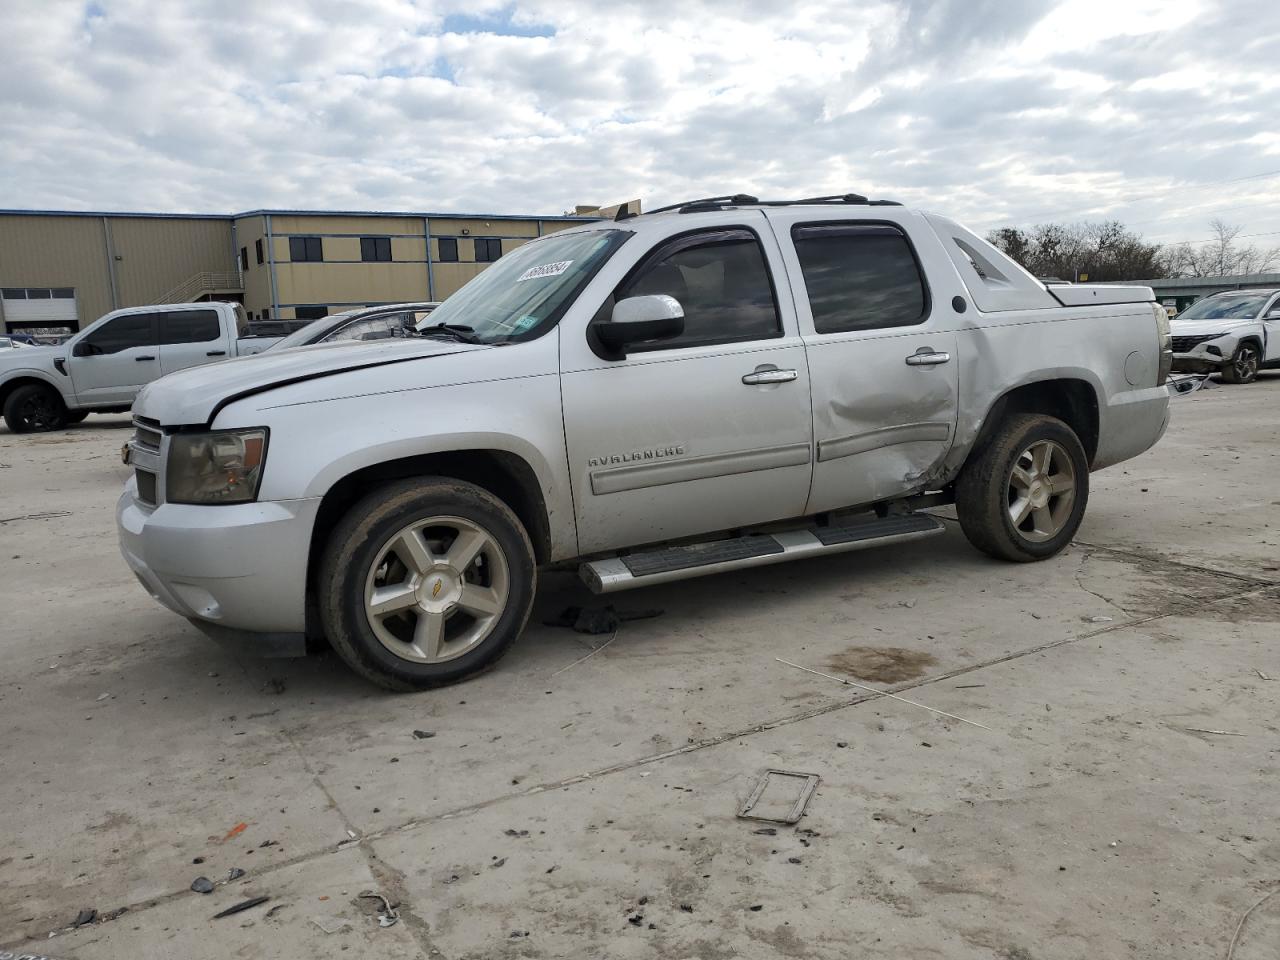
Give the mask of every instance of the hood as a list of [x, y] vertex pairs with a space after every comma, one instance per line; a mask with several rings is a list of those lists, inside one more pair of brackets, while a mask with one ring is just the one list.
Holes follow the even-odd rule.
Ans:
[[218, 410], [231, 402], [278, 387], [361, 369], [493, 348], [489, 346], [459, 343], [440, 339], [398, 339], [390, 341], [353, 342], [347, 341], [263, 353], [183, 370], [152, 382], [140, 392], [133, 406], [136, 415], [156, 420], [167, 426], [200, 425], [211, 423]]
[[1184, 319], [1175, 317], [1170, 323], [1172, 335], [1201, 335], [1215, 333], [1225, 333], [1237, 328], [1245, 326], [1257, 326], [1260, 322], [1253, 318], [1240, 318], [1204, 319], [1194, 318]]
[[31, 346], [25, 345], [18, 348], [0, 350], [0, 370], [7, 370], [25, 367], [38, 366], [44, 368], [51, 367], [53, 357], [66, 356], [66, 350], [60, 346]]

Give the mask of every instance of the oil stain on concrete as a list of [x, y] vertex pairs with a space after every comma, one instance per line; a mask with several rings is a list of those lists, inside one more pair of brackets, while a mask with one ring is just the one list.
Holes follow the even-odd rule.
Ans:
[[828, 659], [827, 665], [833, 671], [863, 680], [890, 683], [895, 683], [920, 677], [938, 661], [934, 656], [926, 652], [895, 647], [852, 646]]

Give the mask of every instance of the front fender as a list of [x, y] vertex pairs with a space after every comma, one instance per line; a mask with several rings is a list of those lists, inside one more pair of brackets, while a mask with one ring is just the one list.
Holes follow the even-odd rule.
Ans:
[[70, 386], [68, 377], [61, 377], [55, 372], [36, 367], [25, 366], [8, 369], [0, 372], [0, 395], [6, 395], [15, 381], [28, 380], [38, 380], [47, 384], [58, 392], [68, 406], [73, 405], [74, 395], [66, 387]]

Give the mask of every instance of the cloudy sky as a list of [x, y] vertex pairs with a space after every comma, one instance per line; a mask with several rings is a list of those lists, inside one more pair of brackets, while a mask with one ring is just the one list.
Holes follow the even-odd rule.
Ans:
[[631, 5], [575, 0], [491, 3], [486, 0], [281, 0], [236, 4], [198, 0], [0, 0], [0, 208], [226, 212], [260, 207], [542, 213], [641, 196], [647, 205], [738, 191], [776, 198], [854, 190], [947, 212], [980, 227], [1116, 216], [1159, 242], [1203, 239], [1211, 215], [1237, 223], [1262, 246], [1280, 245], [1280, 10], [1275, 0], [1065, 0], [908, 0], [886, 3], [657, 0]]

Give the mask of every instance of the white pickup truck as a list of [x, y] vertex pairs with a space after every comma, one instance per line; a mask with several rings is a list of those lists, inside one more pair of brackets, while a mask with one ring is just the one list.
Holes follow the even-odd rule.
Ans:
[[139, 390], [147, 383], [178, 370], [263, 351], [279, 338], [245, 337], [249, 326], [243, 307], [235, 303], [207, 302], [127, 308], [110, 312], [62, 344], [52, 347], [36, 347], [0, 353], [0, 409], [10, 430], [18, 433], [56, 430], [83, 419], [91, 412], [122, 412], [128, 410]]
[[964, 533], [982, 551], [1014, 562], [1051, 558], [1071, 540], [1086, 509], [1090, 472], [1140, 454], [1158, 441], [1168, 422], [1169, 320], [1147, 287], [1047, 287], [976, 235], [949, 219], [849, 194], [792, 203], [727, 196], [567, 230], [523, 245], [478, 276], [419, 324], [420, 337], [285, 350], [167, 377], [144, 389], [134, 407], [136, 432], [127, 453], [135, 469], [117, 507], [123, 557], [152, 596], [211, 635], [278, 648], [323, 635], [361, 675], [392, 689], [417, 689], [462, 678], [493, 663], [521, 633], [531, 608], [540, 566], [575, 564], [591, 589], [603, 592], [938, 535], [944, 525], [920, 509], [955, 502]]

